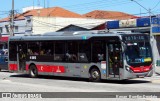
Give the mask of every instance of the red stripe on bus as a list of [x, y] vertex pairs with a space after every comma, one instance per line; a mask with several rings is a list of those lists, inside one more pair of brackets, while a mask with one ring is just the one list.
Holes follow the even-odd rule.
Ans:
[[151, 66], [147, 66], [135, 67], [130, 67], [133, 72], [137, 73], [146, 72], [150, 71], [150, 70], [152, 66], [150, 65]]
[[29, 71], [29, 64], [26, 64], [26, 71]]
[[18, 70], [17, 64], [9, 64], [9, 70], [16, 71]]
[[38, 72], [50, 72], [61, 73], [65, 73], [65, 67], [64, 66], [60, 66], [56, 65], [58, 66], [52, 65], [36, 65], [36, 66], [38, 70]]

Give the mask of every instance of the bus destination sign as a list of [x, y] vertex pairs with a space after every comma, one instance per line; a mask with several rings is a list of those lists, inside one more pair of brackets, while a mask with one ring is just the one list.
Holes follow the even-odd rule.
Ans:
[[142, 35], [126, 35], [128, 36], [123, 36], [123, 40], [128, 41], [137, 41], [148, 40], [147, 37], [146, 37]]

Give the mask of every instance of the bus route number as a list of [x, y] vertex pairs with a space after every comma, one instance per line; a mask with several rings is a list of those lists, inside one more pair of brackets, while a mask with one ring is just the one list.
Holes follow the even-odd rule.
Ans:
[[30, 56], [30, 59], [35, 60], [36, 60], [36, 56]]

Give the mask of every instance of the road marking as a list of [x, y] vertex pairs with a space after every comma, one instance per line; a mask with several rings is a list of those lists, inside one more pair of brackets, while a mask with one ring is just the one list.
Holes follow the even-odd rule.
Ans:
[[1, 82], [13, 82], [11, 80], [3, 79], [5, 80], [1, 80]]

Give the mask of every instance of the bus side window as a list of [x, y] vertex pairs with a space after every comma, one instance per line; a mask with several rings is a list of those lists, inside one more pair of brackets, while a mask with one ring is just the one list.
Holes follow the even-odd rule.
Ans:
[[77, 60], [78, 47], [78, 43], [74, 41], [69, 41], [71, 42], [68, 42], [66, 46], [67, 46], [66, 57], [66, 61], [73, 62], [77, 62], [78, 58]]
[[92, 46], [92, 61], [95, 62], [105, 61], [105, 51], [106, 53], [105, 49], [106, 51], [105, 46], [106, 48], [105, 44], [101, 41], [93, 41]]
[[43, 41], [45, 42], [40, 42], [40, 48], [39, 55], [48, 56], [53, 56], [54, 51], [53, 47], [54, 49], [54, 43], [50, 41]]
[[86, 54], [87, 53], [78, 53], [79, 59], [79, 61], [83, 62], [87, 62], [88, 60]]
[[27, 51], [28, 55], [33, 55], [33, 53], [31, 49], [28, 49]]
[[91, 46], [90, 42], [82, 41], [80, 41], [78, 47], [79, 47], [78, 54], [78, 61], [81, 62], [89, 62], [90, 60]]
[[40, 46], [39, 42], [28, 42], [28, 50], [27, 51], [28, 55], [35, 55], [37, 53], [38, 55], [39, 50], [39, 46]]
[[10, 61], [16, 61], [17, 59], [17, 48], [15, 44], [15, 42], [9, 42], [10, 48], [9, 46], [9, 50], [10, 54], [9, 52], [9, 57]]
[[56, 43], [55, 44], [55, 49], [54, 60], [57, 61], [62, 61], [60, 62], [65, 61], [65, 43], [63, 42], [58, 42]]

